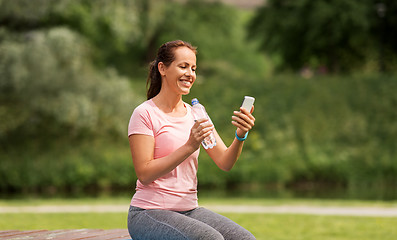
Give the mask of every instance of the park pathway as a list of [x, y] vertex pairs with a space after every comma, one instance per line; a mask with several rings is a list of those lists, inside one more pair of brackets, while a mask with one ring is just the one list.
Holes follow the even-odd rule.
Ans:
[[[320, 215], [358, 216], [389, 217], [397, 217], [397, 207], [366, 207], [358, 206], [360, 207], [352, 206], [321, 206], [299, 205], [282, 205], [272, 206], [250, 205], [202, 205], [202, 206], [219, 213], [254, 213], [277, 214], [297, 214]], [[128, 212], [128, 206], [122, 205], [40, 205], [38, 206], [0, 206], [0, 214], [3, 213], [73, 213], [94, 212], [98, 213], [115, 212]]]

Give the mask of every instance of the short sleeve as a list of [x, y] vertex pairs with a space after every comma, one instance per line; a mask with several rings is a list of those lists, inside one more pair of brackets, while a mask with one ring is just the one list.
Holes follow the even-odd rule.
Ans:
[[132, 135], [133, 134], [140, 134], [154, 136], [153, 129], [153, 125], [151, 120], [150, 113], [148, 109], [144, 107], [144, 103], [143, 105], [138, 106], [133, 112], [130, 119], [128, 127], [128, 136]]

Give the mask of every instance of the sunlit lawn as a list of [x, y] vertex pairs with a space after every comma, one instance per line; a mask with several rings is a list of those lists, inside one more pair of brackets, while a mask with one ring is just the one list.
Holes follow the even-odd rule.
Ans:
[[298, 215], [287, 215], [265, 214], [225, 214], [230, 218], [247, 228], [259, 239], [263, 239], [284, 240], [288, 239], [305, 240], [313, 240], [317, 239], [326, 240], [354, 240], [397, 239], [397, 218], [352, 217], [330, 216]]
[[[363, 217], [346, 217], [302, 215], [254, 214], [224, 214], [249, 230], [259, 239], [301, 239], [309, 240], [314, 239], [353, 240], [396, 239], [397, 235], [397, 218]], [[13, 229], [25, 230], [36, 229], [46, 229], [50, 230], [61, 229], [77, 229], [86, 228], [101, 229], [126, 228], [126, 213], [47, 213], [43, 214], [25, 213], [23, 214], [0, 214], [0, 230]]]
[[[228, 213], [224, 215], [235, 221], [249, 230], [259, 239], [295, 239], [310, 240], [314, 239], [351, 240], [397, 239], [397, 218], [379, 217], [358, 217], [336, 216], [322, 216], [290, 214], [252, 214]], [[0, 213], [0, 230], [18, 229], [20, 230], [43, 229], [53, 230], [56, 229], [75, 229], [88, 228], [101, 229], [126, 228], [127, 220], [127, 212], [125, 213], [15, 213]], [[125, 199], [101, 200], [96, 199], [65, 200], [57, 199], [59, 200], [29, 200], [24, 204], [34, 205], [57, 204], [61, 205], [96, 204], [120, 204], [124, 203]], [[202, 201], [205, 205], [225, 203], [228, 204], [238, 204], [242, 202], [247, 204], [258, 204], [277, 205], [280, 201], [268, 200], [261, 201], [260, 199], [248, 200], [239, 199], [222, 201], [207, 199]], [[323, 201], [296, 201], [291, 200], [282, 202], [281, 204], [311, 204], [320, 205]], [[25, 202], [19, 201], [0, 201], [0, 206], [21, 206]], [[346, 205], [365, 205], [372, 206], [382, 205], [381, 203], [359, 202], [353, 202]], [[339, 202], [326, 201], [324, 205], [342, 205], [343, 201]], [[395, 204], [385, 204], [385, 206], [395, 206]]]

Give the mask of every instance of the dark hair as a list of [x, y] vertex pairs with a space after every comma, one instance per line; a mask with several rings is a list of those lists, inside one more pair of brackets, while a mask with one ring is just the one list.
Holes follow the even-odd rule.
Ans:
[[174, 41], [167, 42], [160, 46], [157, 53], [156, 59], [150, 63], [149, 68], [149, 72], [146, 85], [147, 93], [147, 98], [148, 100], [156, 96], [160, 92], [162, 83], [161, 79], [161, 75], [158, 69], [158, 63], [163, 62], [165, 66], [169, 66], [175, 59], [174, 53], [176, 48], [181, 47], [187, 47], [192, 50], [197, 55], [197, 48], [193, 46], [189, 43], [181, 40], [176, 40]]

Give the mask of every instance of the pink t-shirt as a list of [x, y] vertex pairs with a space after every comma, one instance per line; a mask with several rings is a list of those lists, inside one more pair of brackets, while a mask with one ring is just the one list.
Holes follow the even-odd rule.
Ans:
[[[184, 211], [198, 207], [197, 196], [197, 174], [199, 150], [197, 150], [173, 170], [164, 176], [157, 179], [148, 185], [144, 185], [138, 180], [136, 186], [136, 191], [131, 201], [131, 205], [146, 209], [162, 209]], [[191, 110], [191, 106], [185, 103], [184, 104], [187, 110], [187, 114], [182, 117], [172, 117], [166, 114], [157, 107], [154, 102], [150, 99], [141, 104], [134, 110], [129, 123], [128, 130], [128, 136], [135, 134], [141, 134], [153, 136], [155, 141], [154, 154], [154, 159], [160, 158], [168, 155], [173, 152], [187, 142], [190, 134], [190, 130], [194, 123], [194, 119]]]

